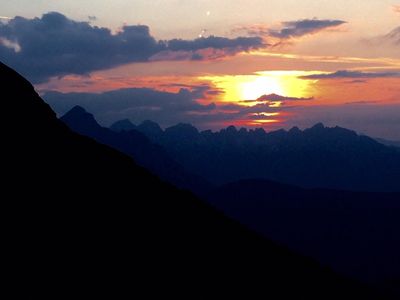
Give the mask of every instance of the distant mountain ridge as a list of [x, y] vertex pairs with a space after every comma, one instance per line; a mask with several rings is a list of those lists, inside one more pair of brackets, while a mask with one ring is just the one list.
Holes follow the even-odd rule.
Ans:
[[366, 136], [360, 135], [353, 131], [339, 127], [329, 128], [320, 123], [308, 129], [302, 130], [296, 127], [288, 131], [282, 130], [267, 132], [262, 129], [238, 129], [232, 126], [217, 132], [205, 131], [200, 132], [193, 126], [189, 124], [179, 124], [163, 130], [160, 128], [155, 134], [147, 130], [142, 130], [140, 125], [135, 128], [146, 135], [149, 139], [165, 148], [171, 157], [181, 164], [187, 171], [207, 179], [216, 184], [224, 184], [229, 182], [247, 179], [266, 179], [311, 188], [325, 188], [366, 191], [400, 191], [400, 153], [394, 149], [386, 146]]

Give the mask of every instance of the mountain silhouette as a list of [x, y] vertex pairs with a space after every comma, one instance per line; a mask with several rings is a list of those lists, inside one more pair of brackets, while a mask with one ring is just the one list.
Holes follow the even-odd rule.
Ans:
[[122, 131], [126, 131], [135, 130], [136, 128], [136, 127], [129, 119], [126, 119], [115, 122], [110, 128], [112, 130], [118, 132]]
[[376, 141], [387, 146], [390, 146], [400, 148], [400, 141], [395, 141], [379, 138], [375, 138]]
[[399, 258], [400, 248], [400, 222], [398, 215], [400, 208], [400, 193], [376, 193], [356, 192], [316, 189], [310, 190], [263, 180], [247, 180], [229, 184], [219, 187], [210, 194], [209, 199], [214, 205], [232, 217], [238, 220], [264, 235], [305, 255], [318, 259], [322, 264], [330, 266], [340, 273], [375, 285], [392, 289], [400, 296], [400, 286], [394, 283], [400, 281], [400, 262]]
[[[210, 184], [200, 177], [192, 175], [187, 172], [177, 163], [172, 159], [162, 147], [151, 142], [145, 135], [135, 130], [116, 132], [107, 128], [102, 127], [98, 124], [93, 115], [89, 113], [82, 107], [76, 106], [59, 119], [69, 127], [69, 128], [78, 133], [93, 138], [98, 142], [114, 148], [131, 157], [141, 166], [147, 169], [164, 180], [180, 188], [188, 189], [198, 194], [203, 194], [213, 187]], [[132, 128], [128, 121], [123, 121], [119, 124], [130, 126]]]
[[296, 127], [288, 131], [280, 130], [267, 133], [262, 129], [249, 130], [243, 129], [238, 130], [232, 126], [217, 132], [205, 131], [199, 132], [193, 126], [180, 124], [169, 128], [155, 136], [148, 132], [137, 129], [146, 135], [153, 141], [164, 147], [172, 158], [182, 165], [186, 170], [209, 180], [215, 184], [224, 184], [236, 181], [250, 179], [266, 179], [300, 186], [308, 188], [326, 188], [359, 191], [380, 191], [391, 192], [400, 191], [400, 152], [395, 147], [388, 147], [366, 136], [361, 136], [350, 130], [339, 127], [329, 128], [320, 123], [303, 131]]
[[5, 256], [12, 265], [9, 276], [18, 278], [20, 288], [13, 293], [26, 292], [29, 298], [70, 298], [74, 297], [97, 298], [160, 297], [189, 298], [240, 297], [248, 299], [273, 298], [336, 299], [346, 297], [369, 299], [383, 299], [383, 295], [378, 295], [363, 286], [341, 278], [311, 260], [295, 254], [261, 237], [223, 215], [188, 193], [180, 191], [162, 181], [134, 163], [132, 159], [121, 153], [84, 136], [72, 132], [41, 99], [30, 84], [14, 71], [1, 64], [0, 71], [6, 121], [14, 121], [3, 138], [6, 163], [1, 167], [6, 176], [3, 189], [6, 218]]

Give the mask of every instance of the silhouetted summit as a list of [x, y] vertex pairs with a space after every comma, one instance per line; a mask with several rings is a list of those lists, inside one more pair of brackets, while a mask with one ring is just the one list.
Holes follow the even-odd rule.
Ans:
[[188, 139], [196, 139], [199, 135], [199, 131], [195, 127], [190, 124], [187, 124], [181, 123], [174, 126], [170, 127], [165, 130], [165, 134], [166, 138], [172, 140], [172, 141], [176, 141]]
[[136, 127], [129, 119], [126, 119], [115, 122], [110, 128], [110, 129], [116, 131], [116, 132], [123, 131], [128, 131], [136, 129]]
[[13, 71], [0, 64], [0, 79], [3, 93], [8, 96], [3, 102], [9, 117], [18, 117], [18, 126], [9, 128], [5, 141], [8, 163], [1, 168], [7, 175], [3, 200], [7, 205], [7, 223], [6, 258], [13, 263], [12, 270], [23, 276], [18, 283], [29, 298], [70, 298], [75, 297], [114, 298], [163, 297], [186, 298], [240, 297], [244, 299], [275, 298], [337, 299], [346, 297], [378, 299], [382, 298], [353, 283], [342, 279], [308, 259], [296, 255], [262, 238], [220, 214], [191, 195], [162, 182], [119, 152], [69, 130], [40, 98], [29, 83]]
[[248, 179], [267, 179], [301, 186], [365, 191], [400, 191], [400, 152], [392, 147], [387, 147], [368, 137], [359, 135], [354, 131], [339, 127], [325, 127], [321, 122], [303, 131], [296, 127], [288, 131], [282, 129], [266, 133], [264, 129], [238, 130], [232, 126], [217, 132], [206, 131], [198, 133], [194, 127], [189, 125], [174, 126], [155, 136], [150, 133], [141, 131], [151, 139], [164, 147], [173, 159], [180, 163], [187, 170], [192, 173], [208, 179], [217, 184], [222, 184], [234, 181]]
[[82, 129], [86, 132], [89, 132], [96, 131], [100, 130], [100, 126], [95, 119], [93, 115], [89, 113], [83, 108], [79, 106], [75, 106], [75, 107], [71, 109], [68, 113], [64, 115], [61, 119], [64, 123], [67, 123], [72, 130], [78, 129]]
[[153, 141], [160, 138], [163, 133], [163, 132], [160, 126], [156, 123], [148, 120], [141, 123], [141, 124], [137, 126], [137, 130], [140, 132], [141, 132], [146, 135], [149, 139]]

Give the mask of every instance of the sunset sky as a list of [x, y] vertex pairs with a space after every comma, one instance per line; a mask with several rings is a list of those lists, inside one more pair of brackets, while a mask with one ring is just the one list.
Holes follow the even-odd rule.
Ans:
[[275, 0], [151, 0], [57, 0], [13, 0], [0, 3], [0, 60], [13, 67], [31, 80], [40, 93], [60, 115], [78, 103], [95, 115], [102, 124], [108, 125], [120, 119], [129, 118], [135, 124], [147, 119], [155, 120], [165, 127], [181, 122], [191, 123], [202, 129], [216, 129], [230, 125], [250, 127], [261, 127], [268, 130], [297, 126], [304, 128], [320, 122], [330, 126], [343, 126], [374, 137], [400, 140], [400, 2], [393, 0]]

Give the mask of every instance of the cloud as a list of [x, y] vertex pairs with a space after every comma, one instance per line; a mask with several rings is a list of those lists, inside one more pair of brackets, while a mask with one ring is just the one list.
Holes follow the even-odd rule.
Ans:
[[397, 27], [384, 37], [389, 41], [398, 45], [400, 45], [400, 27]]
[[197, 100], [205, 97], [208, 88], [204, 86], [191, 90], [183, 88], [176, 93], [164, 92], [146, 88], [134, 88], [115, 90], [102, 93], [63, 93], [51, 91], [45, 93], [43, 97], [55, 110], [58, 114], [62, 115], [76, 105], [80, 105], [95, 115], [103, 123], [108, 124], [119, 119], [128, 118], [142, 121], [148, 119], [156, 120], [163, 124], [168, 124], [187, 119], [190, 114], [195, 113], [201, 113], [213, 111], [216, 107], [214, 103], [202, 105]]
[[221, 95], [225, 93], [225, 91], [224, 90], [219, 88], [211, 87], [207, 84], [191, 84], [173, 83], [168, 83], [160, 85], [160, 87], [173, 88], [181, 88], [193, 90], [196, 90], [204, 92], [204, 95], [213, 95], [211, 96]]
[[270, 30], [270, 35], [281, 39], [285, 39], [301, 37], [307, 35], [314, 34], [321, 31], [332, 28], [337, 27], [346, 23], [345, 21], [339, 20], [330, 20], [308, 19], [303, 19], [303, 20], [284, 22], [282, 22], [283, 28], [276, 30]]
[[301, 20], [282, 22], [278, 28], [271, 28], [270, 26], [263, 24], [257, 24], [249, 26], [242, 26], [235, 30], [240, 32], [244, 31], [248, 34], [252, 36], [262, 36], [265, 38], [273, 38], [278, 39], [282, 42], [290, 40], [295, 38], [299, 38], [304, 36], [318, 33], [322, 31], [330, 29], [335, 28], [346, 23], [345, 21], [339, 20], [331, 20], [327, 19], [323, 20], [315, 19], [305, 19]]
[[92, 26], [87, 22], [75, 22], [61, 14], [53, 12], [43, 15], [42, 18], [27, 19], [20, 17], [15, 17], [6, 24], [0, 25], [0, 36], [18, 44], [21, 50], [17, 52], [5, 47], [0, 47], [0, 53], [5, 63], [9, 64], [28, 77], [37, 82], [43, 81], [53, 76], [60, 76], [68, 74], [84, 74], [94, 70], [103, 69], [130, 62], [146, 61], [152, 55], [158, 52], [163, 46], [152, 37], [147, 26], [126, 26], [114, 36], [109, 29]]
[[368, 82], [367, 80], [363, 79], [356, 79], [352, 80], [345, 82], [347, 84], [363, 84]]
[[400, 5], [393, 5], [392, 7], [394, 12], [396, 13], [400, 13]]
[[211, 36], [204, 38], [198, 38], [194, 40], [190, 40], [174, 39], [166, 42], [168, 50], [173, 51], [193, 51], [210, 48], [215, 49], [231, 49], [234, 51], [247, 51], [252, 49], [255, 47], [262, 47], [264, 44], [260, 37], [240, 37], [232, 39], [222, 37]]
[[288, 97], [275, 94], [271, 94], [269, 95], [264, 95], [255, 100], [244, 100], [240, 102], [246, 103], [250, 103], [269, 102], [276, 102], [293, 101], [297, 101], [312, 100], [315, 98], [311, 97], [306, 98]]
[[379, 102], [377, 101], [370, 101], [364, 100], [366, 101], [358, 101], [350, 102], [346, 102], [345, 105], [361, 105], [376, 104]]
[[199, 127], [209, 129], [210, 124], [236, 124], [238, 120], [243, 121], [261, 120], [274, 118], [276, 114], [285, 109], [285, 107], [272, 107], [270, 103], [257, 103], [253, 105], [243, 105], [232, 103], [221, 103], [217, 105], [213, 103], [203, 104], [205, 100], [210, 93], [219, 92], [214, 87], [203, 85], [187, 85], [187, 88], [182, 88], [177, 92], [168, 92], [145, 88], [132, 88], [116, 90], [100, 93], [63, 93], [52, 91], [45, 92], [43, 97], [52, 107], [60, 117], [76, 105], [80, 105], [96, 116], [100, 123], [107, 126], [118, 120], [129, 119], [136, 123], [149, 119], [157, 122], [164, 127], [173, 125], [182, 122], [194, 124]]
[[313, 80], [318, 79], [334, 79], [355, 78], [365, 78], [363, 79], [372, 78], [387, 78], [400, 77], [400, 72], [365, 72], [355, 71], [341, 70], [332, 73], [322, 74], [313, 74], [299, 77], [299, 78], [304, 79], [309, 79]]
[[[41, 18], [28, 19], [21, 17], [16, 17], [4, 23], [0, 23], [0, 56], [3, 61], [16, 69], [35, 82], [43, 82], [54, 76], [63, 76], [67, 74], [86, 74], [96, 70], [106, 69], [129, 63], [150, 61], [154, 57], [166, 59], [182, 59], [201, 60], [230, 55], [263, 47], [264, 43], [261, 38], [253, 37], [240, 37], [232, 39], [212, 36], [189, 40], [174, 39], [167, 41], [158, 41], [150, 33], [149, 27], [144, 25], [124, 26], [118, 33], [112, 33], [109, 29], [95, 26], [87, 22], [80, 22], [72, 20], [57, 12], [45, 13]], [[162, 53], [177, 54], [162, 57]]]
[[247, 52], [251, 50], [266, 47], [267, 45], [261, 37], [239, 37], [231, 39], [223, 37], [210, 36], [208, 37], [203, 37], [192, 40], [173, 39], [169, 41], [165, 41], [166, 50], [154, 55], [151, 59], [155, 61], [160, 60], [193, 60], [197, 61], [204, 60], [212, 60], [234, 55], [241, 52]]

